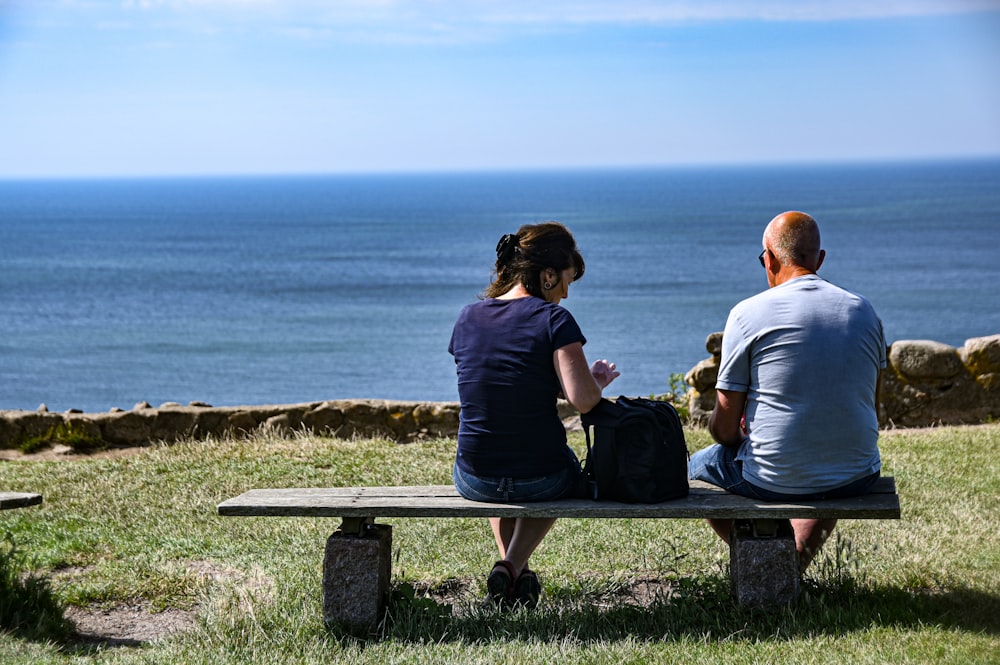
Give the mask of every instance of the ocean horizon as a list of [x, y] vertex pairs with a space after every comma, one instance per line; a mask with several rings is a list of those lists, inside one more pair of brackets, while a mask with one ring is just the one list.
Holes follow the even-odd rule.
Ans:
[[928, 339], [960, 347], [968, 339], [1000, 333], [1000, 159], [932, 162], [651, 168], [459, 173], [30, 180], [0, 180], [0, 409], [103, 411], [148, 403], [200, 401], [217, 406], [294, 403], [355, 398], [449, 401], [457, 399], [453, 361], [446, 351], [454, 318], [488, 285], [497, 238], [525, 223], [556, 219], [574, 231], [588, 268], [565, 302], [587, 335], [586, 356], [617, 361], [623, 376], [606, 390], [609, 395], [666, 393], [672, 374], [684, 373], [705, 357], [704, 337], [723, 328], [730, 307], [767, 286], [757, 259], [763, 227], [775, 215], [790, 208], [807, 211], [820, 222], [827, 259], [819, 275], [870, 299], [884, 322], [887, 340]]

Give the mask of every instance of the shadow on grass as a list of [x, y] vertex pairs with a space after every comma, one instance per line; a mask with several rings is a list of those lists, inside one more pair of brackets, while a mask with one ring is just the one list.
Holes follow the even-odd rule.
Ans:
[[36, 576], [30, 569], [22, 553], [17, 547], [11, 535], [7, 534], [0, 546], [0, 630], [29, 640], [62, 642], [74, 634], [74, 626], [64, 615], [63, 610], [51, 590], [48, 579]]
[[[859, 587], [850, 582], [834, 585], [823, 585], [805, 580], [801, 599], [796, 606], [774, 611], [751, 610], [736, 606], [730, 597], [727, 576], [704, 576], [673, 580], [673, 589], [645, 606], [615, 601], [576, 589], [558, 589], [535, 611], [500, 612], [492, 608], [484, 608], [467, 593], [453, 605], [426, 595], [395, 592], [385, 620], [371, 639], [417, 642], [488, 641], [502, 637], [510, 639], [609, 641], [632, 639], [668, 640], [681, 638], [746, 641], [795, 639], [818, 635], [837, 636], [878, 626], [906, 629], [932, 625], [991, 635], [1000, 634], [1000, 597], [969, 589], [912, 590], [879, 586]], [[334, 629], [333, 636], [355, 639]]]

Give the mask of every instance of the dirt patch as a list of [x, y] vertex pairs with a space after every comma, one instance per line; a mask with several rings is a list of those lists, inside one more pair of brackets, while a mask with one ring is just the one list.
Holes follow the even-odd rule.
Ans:
[[[128, 647], [139, 646], [181, 632], [192, 630], [197, 626], [197, 616], [201, 607], [197, 605], [189, 609], [171, 608], [154, 612], [149, 601], [142, 599], [132, 599], [112, 605], [102, 604], [66, 608], [64, 615], [75, 624], [79, 644], [103, 647]], [[248, 572], [209, 561], [190, 561], [181, 563], [178, 567], [185, 574], [195, 576], [206, 584], [235, 584], [240, 590], [239, 597], [246, 602], [270, 597], [273, 593], [273, 582], [255, 570]], [[51, 576], [61, 584], [66, 584], [92, 570], [92, 566], [72, 566], [53, 571]]]
[[[601, 607], [614, 607], [624, 604], [642, 608], [649, 608], [660, 603], [667, 602], [676, 596], [679, 584], [676, 578], [670, 577], [661, 578], [650, 574], [637, 574], [590, 595], [585, 602]], [[413, 589], [418, 597], [427, 597], [439, 603], [459, 608], [465, 605], [480, 605], [482, 597], [476, 595], [477, 588], [481, 590], [481, 586], [473, 578], [451, 578], [435, 585], [413, 582]]]
[[639, 575], [622, 583], [620, 587], [612, 594], [613, 601], [607, 605], [612, 606], [622, 602], [629, 605], [646, 608], [669, 600], [677, 595], [678, 581], [672, 578], [664, 579], [649, 575]]
[[24, 453], [16, 449], [0, 449], [0, 460], [13, 461], [74, 461], [92, 459], [111, 459], [135, 455], [149, 446], [140, 446], [116, 447], [85, 453], [79, 452], [69, 446], [59, 444], [43, 448], [31, 453]]
[[167, 609], [161, 612], [152, 612], [148, 603], [138, 601], [110, 607], [70, 607], [65, 612], [65, 616], [75, 624], [79, 640], [84, 643], [105, 646], [138, 646], [175, 633], [191, 630], [196, 626], [196, 610]]

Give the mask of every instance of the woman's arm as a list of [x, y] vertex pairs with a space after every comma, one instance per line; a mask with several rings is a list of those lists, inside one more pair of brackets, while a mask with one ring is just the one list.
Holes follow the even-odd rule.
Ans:
[[588, 412], [599, 402], [603, 388], [612, 382], [620, 373], [616, 370], [615, 365], [604, 360], [596, 361], [592, 367], [588, 366], [581, 342], [575, 342], [556, 350], [553, 357], [555, 369], [566, 399], [582, 413]]

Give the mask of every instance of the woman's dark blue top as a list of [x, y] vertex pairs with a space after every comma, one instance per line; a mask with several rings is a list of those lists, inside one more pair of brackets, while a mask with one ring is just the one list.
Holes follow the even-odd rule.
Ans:
[[543, 476], [576, 463], [576, 458], [566, 444], [566, 433], [557, 411], [557, 397], [561, 390], [552, 357], [556, 350], [572, 343], [586, 341], [577, 323], [567, 309], [534, 296], [509, 300], [486, 299], [464, 307], [456, 322], [448, 350], [456, 360], [461, 409], [457, 461], [461, 469], [478, 476], [524, 478]]

